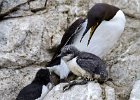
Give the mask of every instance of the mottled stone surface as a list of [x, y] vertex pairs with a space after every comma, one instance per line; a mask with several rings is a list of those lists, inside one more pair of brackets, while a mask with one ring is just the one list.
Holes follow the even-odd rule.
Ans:
[[[77, 18], [81, 17], [85, 17], [87, 12], [95, 3], [104, 2], [115, 5], [121, 8], [124, 12], [126, 16], [126, 27], [124, 32], [120, 39], [111, 52], [107, 55], [104, 58], [108, 66], [109, 76], [113, 78], [113, 84], [109, 84], [109, 88], [105, 93], [108, 97], [113, 98], [107, 100], [112, 100], [115, 98], [118, 100], [127, 100], [129, 99], [132, 88], [135, 81], [140, 79], [140, 35], [140, 1], [138, 0], [86, 0], [48, 0], [47, 6], [43, 9], [33, 13], [32, 9], [39, 9], [45, 6], [45, 0], [40, 0], [42, 1], [37, 0], [29, 2], [30, 3], [25, 3], [27, 0], [0, 0], [0, 5], [2, 1], [4, 1], [0, 9], [0, 15], [6, 12], [10, 9], [14, 7], [23, 3], [25, 4], [20, 6], [15, 12], [9, 14], [5, 17], [15, 17], [0, 21], [0, 96], [1, 100], [13, 100], [22, 87], [30, 83], [35, 74], [36, 70], [36, 65], [42, 67], [51, 59], [52, 55], [50, 51], [59, 44], [62, 36], [67, 27]], [[73, 88], [81, 88], [88, 85], [87, 84], [83, 86], [76, 86]], [[115, 96], [114, 98], [114, 93], [110, 95], [110, 91], [115, 91]], [[103, 88], [99, 91], [105, 91]], [[104, 98], [104, 95], [101, 95], [101, 98]]]
[[0, 66], [1, 68], [6, 67], [27, 66], [33, 64], [40, 64], [44, 62], [48, 62], [50, 60], [51, 56], [48, 52], [48, 50], [55, 46], [56, 46], [60, 43], [61, 37], [61, 33], [64, 33], [64, 31], [60, 29], [62, 28], [63, 26], [64, 30], [67, 25], [67, 16], [68, 15], [57, 12], [51, 11], [47, 14], [37, 15], [25, 17], [23, 18], [11, 19], [0, 22], [0, 28], [1, 26], [0, 34], [1, 32], [0, 44], [1, 48], [0, 49]]
[[115, 94], [114, 90], [111, 87], [107, 86], [102, 86], [102, 89], [101, 86], [97, 83], [93, 82], [89, 82], [85, 85], [78, 85], [71, 88], [71, 89], [64, 92], [63, 93], [62, 89], [65, 84], [60, 84], [53, 88], [47, 95], [44, 100], [105, 100], [102, 98], [106, 98], [106, 100], [115, 100], [115, 98], [113, 97]]
[[136, 81], [134, 85], [130, 95], [130, 99], [128, 100], [140, 100], [140, 94], [139, 96], [140, 92], [140, 80], [139, 80], [137, 81]]
[[32, 81], [35, 76], [36, 72], [38, 71], [40, 67], [38, 66], [39, 67], [35, 66], [30, 66], [32, 67], [29, 67], [21, 69], [7, 69], [5, 68], [0, 70], [0, 96], [1, 100], [15, 100], [15, 98], [21, 89]]
[[115, 100], [116, 96], [115, 98], [115, 92], [114, 88], [107, 86], [105, 88], [105, 93], [106, 97], [105, 95], [106, 99], [107, 100]]

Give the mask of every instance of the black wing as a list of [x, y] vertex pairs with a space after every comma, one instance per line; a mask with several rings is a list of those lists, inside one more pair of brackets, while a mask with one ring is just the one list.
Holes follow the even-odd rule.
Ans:
[[98, 73], [99, 75], [100, 71], [100, 69], [98, 72], [99, 67], [104, 66], [104, 62], [97, 56], [93, 54], [85, 52], [81, 52], [78, 57], [77, 60], [78, 65], [83, 69], [92, 74]]
[[56, 57], [50, 61], [47, 65], [47, 67], [52, 67], [56, 65], [60, 65], [61, 61], [61, 58], [60, 57]]
[[34, 100], [40, 97], [42, 92], [42, 85], [34, 84], [30, 84], [28, 85], [21, 90], [16, 99], [17, 100]]
[[80, 18], [76, 20], [66, 31], [63, 36], [60, 44], [56, 50], [55, 54], [53, 55], [52, 60], [57, 57], [58, 54], [60, 54], [61, 50], [62, 47], [66, 45], [71, 44], [74, 37], [74, 35], [73, 35], [75, 32], [85, 20], [85, 19]]

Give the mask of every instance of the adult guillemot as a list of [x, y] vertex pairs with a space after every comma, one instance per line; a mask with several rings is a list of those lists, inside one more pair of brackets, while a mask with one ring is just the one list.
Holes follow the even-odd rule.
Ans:
[[17, 100], [42, 100], [52, 87], [52, 84], [50, 82], [50, 73], [48, 69], [40, 69], [37, 73], [34, 79], [31, 84], [28, 85], [21, 90], [16, 99]]
[[119, 39], [124, 29], [126, 20], [125, 21], [125, 17], [122, 11], [118, 8], [112, 5], [107, 4], [103, 3], [96, 3], [88, 12], [87, 17], [83, 23], [80, 27], [83, 29], [77, 33], [76, 33], [77, 35], [73, 41], [72, 45], [74, 46], [78, 49], [82, 51], [85, 51], [96, 55], [100, 57], [102, 57], [108, 53], [114, 45]]
[[[79, 50], [92, 53], [100, 57], [102, 57], [108, 53], [114, 45], [119, 39], [121, 35], [124, 30], [126, 20], [125, 19], [124, 13], [117, 7], [104, 3], [97, 3], [88, 11], [87, 16], [85, 19], [80, 19], [81, 22], [80, 22], [78, 27], [74, 28], [71, 28], [64, 34], [60, 45], [61, 45], [60, 48], [64, 47], [62, 46], [68, 45], [70, 44], [74, 46]], [[60, 53], [61, 48], [57, 52]], [[71, 26], [72, 27], [74, 24]], [[55, 55], [56, 57], [56, 54]]]

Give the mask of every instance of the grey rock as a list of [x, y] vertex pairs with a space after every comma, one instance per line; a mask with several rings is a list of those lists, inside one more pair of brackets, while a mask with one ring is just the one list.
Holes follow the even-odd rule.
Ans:
[[115, 92], [114, 88], [107, 86], [105, 88], [105, 93], [106, 97], [105, 95], [106, 99], [107, 100], [116, 100], [115, 97]]
[[[67, 16], [64, 14], [60, 14], [57, 12], [49, 12], [48, 14], [32, 16], [27, 17], [23, 18], [12, 19], [1, 22], [0, 23], [1, 31], [0, 29], [1, 37], [1, 41], [2, 39], [5, 40], [1, 42], [0, 47], [1, 45], [0, 52], [0, 57], [1, 61], [0, 63], [0, 67], [22, 66], [27, 66], [31, 64], [40, 64], [44, 62], [48, 62], [50, 60], [51, 56], [48, 52], [47, 50], [52, 49], [52, 47], [56, 46], [60, 43], [61, 37], [60, 33], [62, 32], [63, 33], [65, 31], [61, 30], [61, 27], [65, 28], [67, 26], [66, 21], [67, 23]], [[54, 16], [56, 17], [51, 17]]]
[[17, 5], [21, 4], [25, 2], [27, 2], [27, 0], [0, 0], [4, 3], [2, 5], [2, 9], [1, 13], [3, 13], [16, 6]]
[[22, 88], [28, 84], [30, 84], [33, 79], [34, 78], [36, 73], [39, 69], [40, 66], [39, 65], [37, 69], [37, 66], [31, 66], [31, 67], [20, 69], [21, 70], [15, 69], [1, 69], [0, 72], [0, 96], [1, 100], [15, 100], [16, 97], [19, 92]]
[[49, 100], [47, 99], [52, 100], [102, 100], [102, 90], [99, 84], [98, 83], [90, 82], [88, 84], [80, 86], [80, 89], [78, 85], [73, 87], [69, 90], [64, 92], [62, 92], [62, 87], [66, 84], [60, 84], [53, 88], [47, 95], [44, 100]]
[[100, 84], [93, 82], [88, 82], [87, 84], [83, 85], [77, 85], [71, 88], [71, 89], [64, 92], [62, 90], [64, 85], [68, 84], [66, 83], [62, 83], [54, 87], [47, 95], [44, 99], [45, 100], [49, 100], [47, 99], [52, 100], [105, 100], [103, 99], [108, 100], [115, 100], [115, 92], [114, 88], [110, 87], [106, 85], [102, 85], [102, 87]]
[[45, 7], [46, 0], [34, 0], [36, 1], [31, 1], [30, 4], [30, 8], [32, 9], [36, 9]]
[[130, 99], [128, 100], [140, 100], [140, 94], [139, 96], [140, 90], [140, 80], [139, 80], [137, 81], [136, 81], [134, 85], [130, 95]]
[[[0, 96], [1, 100], [9, 100], [14, 99], [17, 94], [21, 88], [31, 82], [32, 78], [27, 79], [26, 78], [24, 82], [24, 77], [34, 77], [36, 68], [33, 66], [39, 66], [37, 65], [44, 66], [51, 59], [52, 55], [50, 52], [56, 47], [57, 47], [60, 42], [65, 29], [73, 22], [80, 17], [85, 17], [87, 12], [95, 3], [102, 2], [108, 3], [117, 6], [123, 10], [126, 16], [126, 26], [125, 30], [117, 44], [113, 47], [111, 52], [105, 56], [104, 55], [104, 59], [108, 66], [109, 76], [113, 79], [113, 83], [107, 85], [111, 88], [105, 87], [105, 90], [99, 85], [97, 94], [96, 97], [101, 96], [101, 100], [107, 95], [108, 100], [114, 100], [114, 98], [117, 100], [128, 100], [130, 96], [130, 93], [135, 82], [135, 81], [140, 80], [140, 48], [140, 8], [140, 4], [139, 0], [52, 0], [48, 0], [46, 8], [42, 12], [32, 13], [29, 8], [37, 9], [44, 6], [45, 0], [36, 0], [31, 2], [20, 7], [21, 8], [17, 11], [8, 15], [10, 17], [18, 17], [16, 18], [0, 21], [0, 81]], [[27, 2], [27, 0], [3, 0], [3, 5], [0, 14], [4, 13], [13, 7], [22, 3]], [[87, 89], [87, 84], [82, 86], [75, 86], [71, 91], [76, 91], [75, 88], [80, 89], [80, 88], [84, 90], [85, 86]], [[59, 93], [53, 94], [56, 96], [60, 94], [64, 94], [71, 95], [69, 91], [65, 93]], [[105, 92], [104, 95], [100, 94], [101, 91], [105, 91]], [[79, 97], [81, 91], [77, 94]], [[49, 96], [53, 90], [48, 94]], [[114, 92], [115, 90], [115, 98], [114, 96]], [[77, 96], [72, 98], [78, 98]], [[92, 84], [95, 85], [95, 83]]]

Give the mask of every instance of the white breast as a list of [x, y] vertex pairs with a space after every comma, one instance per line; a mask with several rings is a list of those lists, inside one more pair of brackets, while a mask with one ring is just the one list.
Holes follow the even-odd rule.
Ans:
[[64, 62], [65, 61], [61, 59], [61, 61], [60, 65], [58, 65], [51, 67], [46, 67], [50, 70], [49, 71], [53, 72], [59, 76], [60, 76], [60, 79], [68, 78], [67, 77], [70, 71], [68, 67], [67, 68], [67, 64]]
[[40, 98], [34, 100], [43, 100], [44, 98], [52, 88], [52, 84], [50, 83], [49, 82], [47, 86], [43, 85], [42, 88], [42, 92]]
[[112, 48], [116, 43], [119, 39], [124, 29], [126, 20], [125, 21], [125, 17], [122, 11], [120, 9], [113, 18], [109, 21], [102, 21], [102, 22], [95, 31], [93, 35], [89, 45], [87, 47], [87, 43], [89, 38], [90, 30], [86, 34], [83, 39], [81, 43], [80, 44], [80, 40], [85, 29], [87, 24], [87, 21], [82, 25], [83, 29], [81, 30], [79, 35], [77, 39], [75, 39], [74, 44], [71, 45], [73, 45], [79, 49], [79, 50], [89, 52], [94, 54], [100, 57], [102, 57], [107, 54], [107, 53], [111, 51]]
[[77, 57], [76, 59], [76, 57], [71, 60], [67, 62], [67, 64], [71, 72], [78, 76], [85, 76], [83, 75], [87, 72], [81, 68], [76, 62]]

